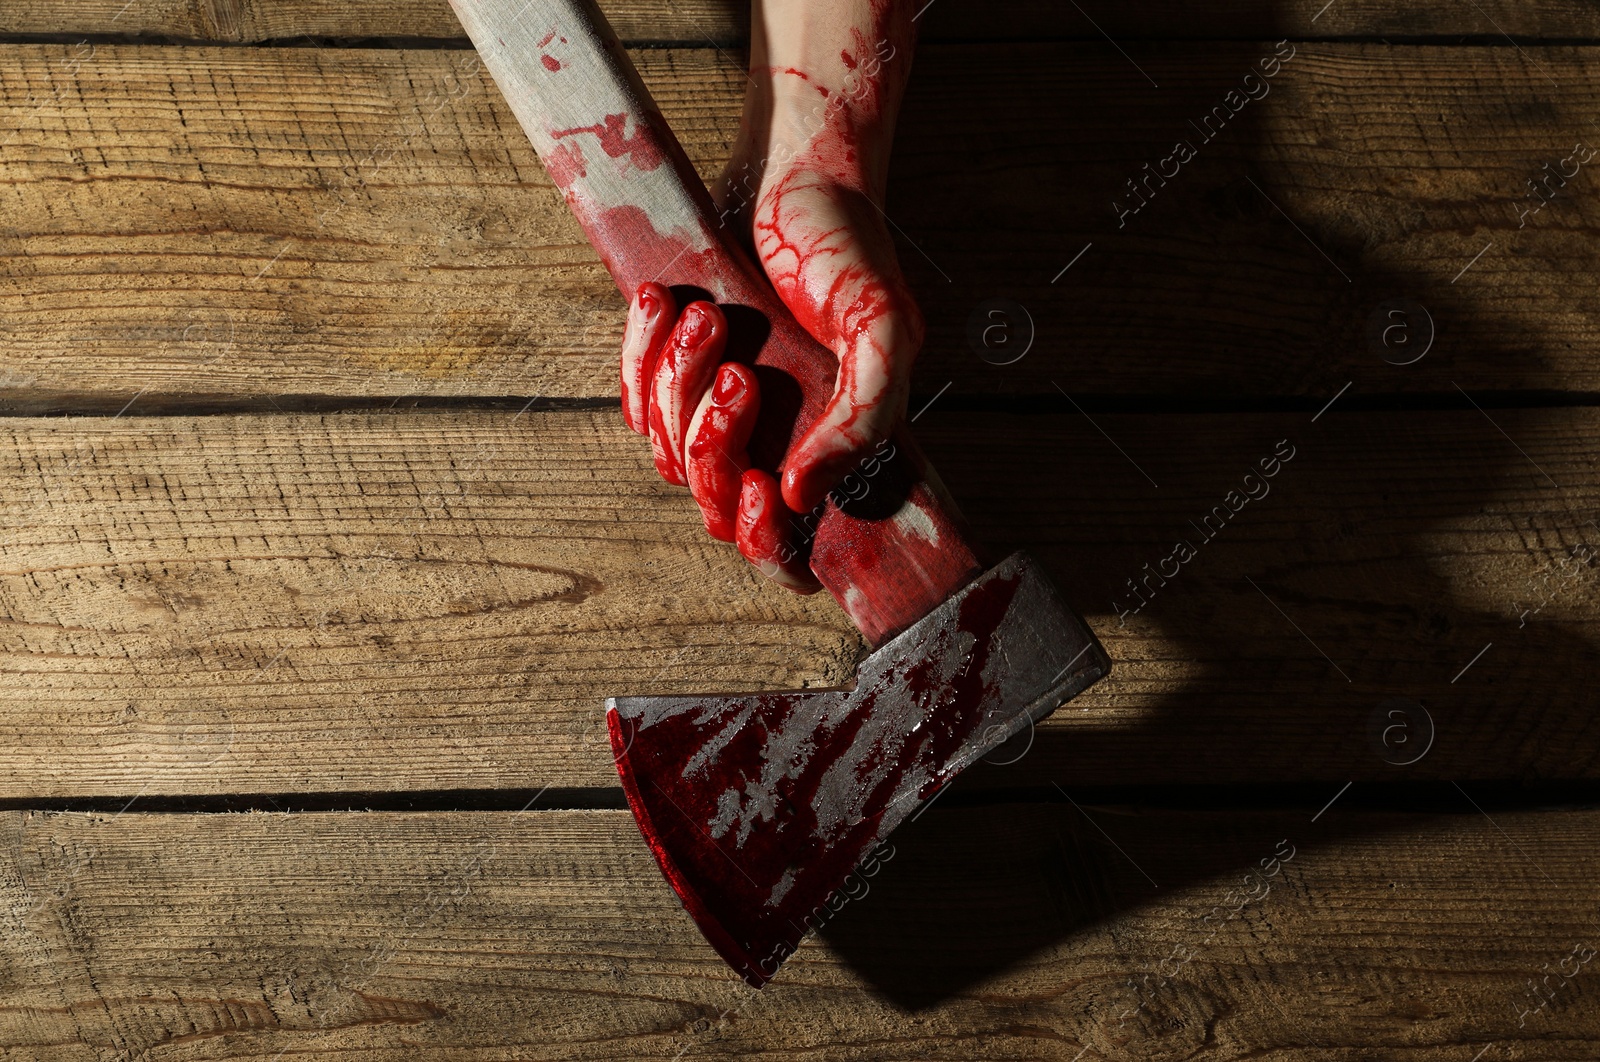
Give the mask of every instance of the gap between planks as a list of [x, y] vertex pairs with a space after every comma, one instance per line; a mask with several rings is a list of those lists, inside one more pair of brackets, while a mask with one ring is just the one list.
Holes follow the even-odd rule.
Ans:
[[[621, 787], [552, 787], [526, 788], [276, 793], [105, 795], [66, 800], [0, 797], [0, 813], [22, 811], [94, 814], [230, 814], [252, 812], [303, 814], [330, 812], [503, 813], [628, 810]], [[1135, 810], [1245, 811], [1324, 812], [1332, 802], [1328, 783], [1163, 785], [1147, 784], [1073, 786], [1070, 799], [1055, 785], [994, 789], [975, 788], [958, 783], [937, 796], [938, 806], [945, 809], [1068, 803]], [[1600, 810], [1600, 780], [1513, 782], [1467, 780], [1472, 802], [1464, 801], [1458, 783], [1431, 781], [1363, 781], [1333, 795], [1341, 809], [1410, 814], [1478, 814], [1482, 812], [1577, 811]]]

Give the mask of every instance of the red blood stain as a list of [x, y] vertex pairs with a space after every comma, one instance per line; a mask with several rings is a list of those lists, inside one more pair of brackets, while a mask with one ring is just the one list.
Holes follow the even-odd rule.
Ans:
[[708, 534], [720, 541], [736, 541], [735, 521], [742, 492], [742, 475], [750, 467], [746, 449], [749, 437], [759, 417], [759, 391], [753, 370], [742, 364], [727, 362], [719, 368], [709, 404], [697, 433], [688, 441], [686, 474], [691, 491], [701, 508]]
[[[646, 281], [701, 287], [720, 304], [742, 306], [766, 318], [771, 330], [758, 351], [736, 351], [739, 360], [753, 361], [761, 379], [763, 414], [748, 447], [752, 465], [782, 477], [793, 458], [794, 445], [823, 412], [833, 392], [838, 362], [796, 320], [740, 246], [732, 229], [716, 227], [709, 202], [694, 227], [659, 231], [640, 206], [599, 204], [585, 196], [586, 185], [568, 188], [585, 154], [548, 152], [547, 166], [626, 299]], [[913, 623], [967, 581], [981, 567], [943, 501], [923, 479], [914, 444], [896, 438], [897, 455], [873, 481], [878, 497], [902, 497], [913, 518], [905, 522], [845, 512], [829, 500], [810, 541], [810, 567], [871, 643], [877, 644]], [[591, 132], [613, 156], [635, 151], [656, 162], [670, 161], [687, 188], [696, 188], [699, 179], [681, 149], [642, 114], [633, 117], [634, 135], [625, 137], [626, 115], [611, 115], [601, 125], [557, 132], [557, 137]], [[877, 303], [868, 297], [851, 319], [862, 322]], [[794, 397], [786, 403], [775, 397], [786, 391]], [[818, 317], [810, 322], [827, 335]], [[732, 330], [735, 349], [741, 325]], [[919, 525], [931, 534], [913, 533]]]
[[642, 435], [649, 435], [649, 410], [654, 372], [677, 316], [677, 303], [669, 290], [659, 283], [645, 283], [638, 290], [628, 317], [621, 363], [621, 403], [629, 428]]
[[623, 294], [630, 297], [640, 284], [656, 279], [665, 284], [695, 284], [713, 293], [721, 304], [736, 301], [726, 293], [737, 290], [739, 269], [703, 219], [696, 233], [679, 230], [664, 234], [657, 230], [644, 210], [633, 204], [596, 209], [593, 202], [580, 198], [568, 203]]
[[[908, 777], [925, 778], [903, 811], [930, 797], [951, 779], [943, 769], [990, 725], [994, 691], [982, 678], [994, 644], [991, 636], [1003, 621], [1021, 581], [1015, 574], [974, 588], [962, 603], [952, 628], [941, 633], [927, 657], [902, 662], [894, 696], [925, 706], [921, 727], [911, 734], [898, 733], [864, 751], [853, 748], [880, 695], [870, 692], [848, 714], [835, 709], [817, 724], [814, 694], [753, 695], [707, 719], [708, 710], [682, 710], [644, 728], [608, 715], [620, 777], [643, 832], [662, 869], [714, 947], [751, 983], [758, 986], [771, 978], [779, 962], [826, 913], [832, 894], [881, 841], [880, 826]], [[855, 821], [824, 829], [816, 812], [829, 769], [853, 761], [862, 815]], [[728, 792], [750, 796], [771, 791], [771, 817], [760, 817], [741, 844], [737, 824], [717, 838], [710, 833]], [[771, 779], [769, 740], [802, 727], [808, 740], [798, 747], [797, 762], [776, 765], [782, 773]], [[970, 657], [952, 680], [940, 681], [953, 665], [965, 634], [975, 639]], [[693, 771], [688, 766], [713, 735], [724, 744]], [[792, 883], [778, 901], [771, 900], [772, 887], [787, 876]], [[744, 805], [744, 816], [757, 815], [757, 800]]]
[[721, 309], [713, 303], [697, 299], [684, 308], [661, 353], [658, 366], [653, 374], [651, 402], [648, 415], [650, 432], [658, 473], [670, 483], [687, 485], [684, 447], [690, 422], [701, 397], [714, 379], [726, 344], [727, 324]]
[[734, 539], [742, 555], [766, 575], [785, 587], [799, 593], [814, 593], [820, 586], [797, 539], [792, 515], [784, 505], [777, 479], [767, 470], [751, 468], [743, 472], [738, 485], [736, 518], [734, 522]]
[[557, 145], [553, 151], [549, 152], [544, 160], [546, 168], [555, 184], [565, 191], [576, 177], [586, 177], [586, 161], [578, 144], [574, 142]]
[[595, 135], [603, 151], [612, 158], [626, 158], [641, 171], [652, 171], [661, 165], [663, 157], [658, 141], [649, 128], [637, 123], [634, 135], [630, 138], [624, 135], [628, 116], [624, 114], [607, 115], [601, 124], [564, 130], [552, 131], [551, 136], [558, 139], [582, 133], [590, 133]]
[[537, 47], [541, 49], [545, 48], [556, 37], [556, 30], [552, 29], [545, 37], [538, 42]]
[[774, 75], [781, 74], [795, 77], [812, 84], [824, 99], [829, 98], [830, 94], [828, 88], [820, 84], [815, 84], [810, 74], [800, 69], [790, 66], [785, 67], [768, 67], [769, 73]]
[[[758, 254], [782, 301], [806, 330], [841, 360], [837, 395], [827, 408], [827, 429], [802, 441], [783, 486], [786, 499], [795, 507], [807, 506], [875, 442], [874, 435], [882, 430], [884, 403], [899, 400], [907, 384], [910, 358], [921, 343], [924, 322], [896, 263], [892, 241], [875, 204], [882, 202], [880, 145], [887, 83], [880, 47], [858, 30], [853, 30], [853, 48], [841, 51], [848, 89], [835, 94], [821, 113], [822, 126], [762, 194], [753, 216], [753, 234]], [[877, 41], [894, 43], [890, 56], [909, 46], [910, 28], [892, 19], [888, 5], [875, 5]]]
[[[836, 363], [795, 321], [736, 245], [720, 243], [717, 231], [702, 219], [698, 232], [659, 232], [642, 209], [630, 205], [597, 210], [581, 197], [568, 196], [572, 209], [626, 298], [646, 281], [699, 286], [712, 294], [720, 304], [747, 306], [768, 318], [772, 332], [755, 358], [755, 365], [798, 384], [801, 401], [791, 420], [764, 414], [748, 453], [754, 465], [781, 475], [795, 442], [820, 414], [833, 389]], [[889, 497], [902, 496], [932, 535], [910, 533], [899, 521], [847, 513], [829, 500], [811, 542], [810, 568], [872, 644], [878, 644], [915, 622], [971, 578], [981, 566], [943, 502], [922, 477], [922, 462], [912, 441], [896, 435], [897, 457], [873, 478], [873, 490]], [[764, 386], [764, 405], [772, 389]]]
[[562, 69], [562, 64], [552, 56], [546, 54], [541, 56], [542, 65], [550, 72], [557, 72]]

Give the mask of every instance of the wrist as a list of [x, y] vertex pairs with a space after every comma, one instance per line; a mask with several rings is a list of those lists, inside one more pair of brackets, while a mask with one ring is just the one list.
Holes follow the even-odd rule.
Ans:
[[753, 154], [766, 171], [782, 171], [797, 163], [822, 168], [880, 200], [895, 122], [910, 67], [914, 37], [910, 4], [899, 0], [757, 0], [754, 9], [751, 64], [752, 87], [746, 111], [747, 133], [759, 141]]

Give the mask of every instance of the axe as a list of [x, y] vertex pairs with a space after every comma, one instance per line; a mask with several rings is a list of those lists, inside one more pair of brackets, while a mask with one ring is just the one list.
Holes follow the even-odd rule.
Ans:
[[[728, 695], [608, 698], [607, 723], [620, 780], [636, 820], [662, 871], [713, 948], [753, 987], [763, 986], [804, 938], [827, 921], [860, 886], [857, 868], [875, 868], [883, 839], [966, 767], [1107, 674], [1105, 651], [1034, 561], [1019, 552], [987, 568], [934, 472], [903, 428], [858, 467], [814, 513], [794, 517], [812, 570], [871, 646], [853, 688]], [[754, 465], [781, 475], [786, 452], [820, 414], [834, 387], [837, 360], [794, 320], [717, 209], [593, 0], [451, 0], [455, 11], [566, 202], [626, 299], [644, 282], [656, 281], [723, 306], [730, 324], [729, 356], [754, 367], [763, 409], [749, 452]]]

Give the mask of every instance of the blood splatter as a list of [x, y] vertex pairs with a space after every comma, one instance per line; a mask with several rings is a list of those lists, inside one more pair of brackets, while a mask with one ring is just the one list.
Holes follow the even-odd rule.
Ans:
[[651, 129], [637, 123], [633, 137], [624, 136], [628, 115], [619, 113], [606, 116], [601, 124], [551, 132], [551, 137], [559, 139], [582, 133], [590, 133], [595, 135], [603, 151], [612, 158], [626, 158], [641, 171], [653, 171], [662, 164], [663, 156]]
[[576, 178], [587, 176], [586, 169], [586, 161], [578, 144], [573, 141], [558, 146], [546, 155], [544, 161], [546, 168], [555, 184], [565, 191]]
[[550, 72], [559, 72], [562, 68], [562, 64], [551, 55], [545, 54], [541, 56], [542, 65]]

